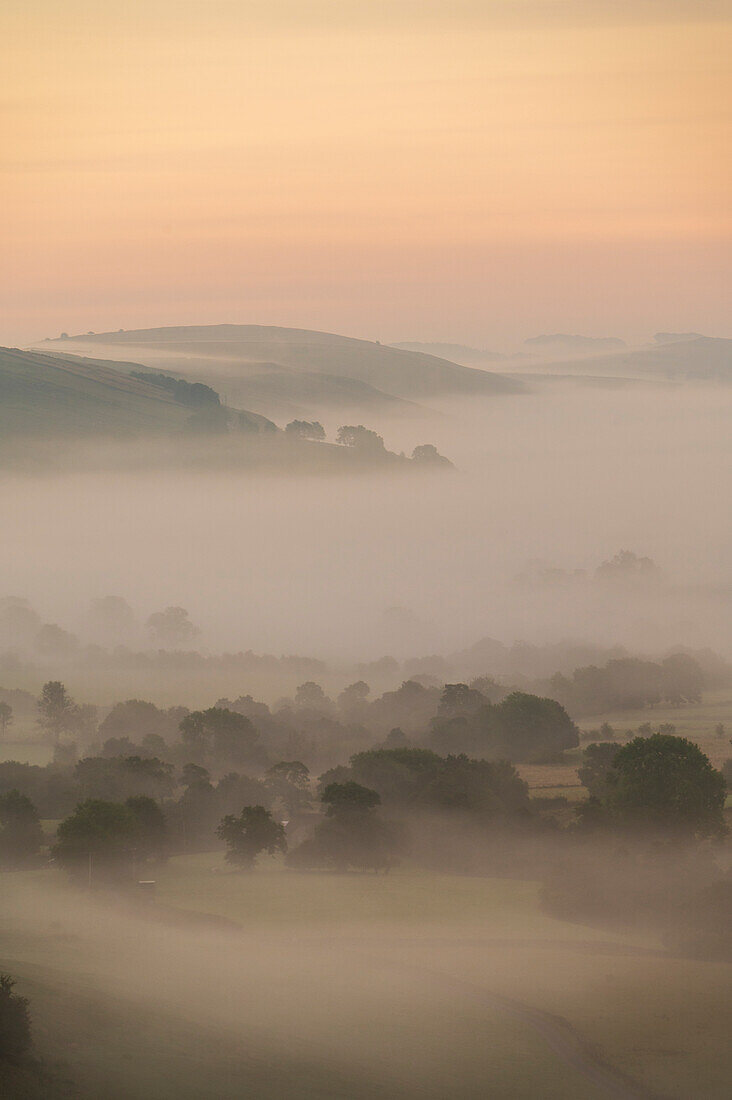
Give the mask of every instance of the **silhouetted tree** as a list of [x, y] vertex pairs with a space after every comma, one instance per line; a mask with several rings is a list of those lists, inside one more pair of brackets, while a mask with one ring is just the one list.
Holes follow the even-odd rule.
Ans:
[[263, 754], [258, 744], [258, 734], [249, 717], [222, 707], [213, 707], [203, 711], [190, 712], [179, 724], [183, 741], [193, 756], [202, 761], [210, 757], [220, 763], [243, 764], [262, 761]]
[[358, 449], [365, 452], [380, 453], [385, 451], [384, 439], [375, 432], [361, 425], [357, 426], [343, 426], [338, 429], [336, 440], [339, 444]]
[[170, 606], [162, 611], [152, 614], [148, 619], [146, 625], [154, 641], [163, 646], [177, 647], [187, 645], [202, 632], [190, 621], [188, 611], [180, 606]]
[[134, 846], [136, 858], [144, 860], [149, 859], [161, 859], [167, 852], [167, 832], [164, 814], [158, 803], [153, 799], [145, 795], [138, 795], [128, 798], [124, 805], [132, 814], [134, 821]]
[[13, 711], [11, 706], [6, 702], [0, 702], [0, 730], [3, 737], [5, 736], [9, 725], [12, 724], [13, 718]]
[[273, 797], [279, 799], [286, 812], [292, 816], [308, 808], [310, 804], [310, 791], [309, 787], [310, 775], [308, 768], [300, 761], [281, 761], [268, 769], [265, 779], [265, 784]]
[[226, 843], [227, 847], [226, 859], [244, 869], [251, 869], [258, 855], [262, 852], [272, 855], [287, 850], [284, 827], [272, 818], [272, 814], [261, 805], [244, 807], [238, 816], [228, 815], [223, 818], [216, 831], [216, 835]]
[[646, 738], [635, 738], [618, 751], [612, 764], [615, 775], [606, 800], [611, 817], [621, 825], [640, 831], [663, 832], [680, 836], [699, 836], [720, 835], [725, 832], [724, 811], [726, 784], [723, 774], [716, 770], [698, 746], [684, 738], [661, 734], [655, 734]]
[[123, 875], [131, 869], [137, 836], [135, 816], [127, 806], [112, 802], [95, 799], [88, 799], [77, 806], [74, 812], [59, 825], [57, 832], [57, 840], [52, 849], [52, 853], [57, 862], [75, 878], [88, 877], [90, 881], [107, 880]]
[[0, 865], [7, 867], [17, 867], [33, 861], [38, 855], [43, 842], [43, 834], [38, 813], [30, 799], [15, 788], [0, 797]]
[[63, 683], [59, 681], [50, 681], [44, 684], [37, 706], [40, 713], [39, 724], [51, 737], [54, 745], [58, 745], [61, 735], [74, 729], [77, 713], [76, 705], [67, 692]]
[[27, 999], [14, 993], [15, 981], [7, 973], [0, 973], [0, 1063], [14, 1063], [20, 1061], [31, 1047], [31, 1025]]
[[430, 444], [424, 444], [415, 447], [412, 453], [412, 460], [417, 463], [437, 467], [450, 468], [454, 465], [444, 456], [439, 453], [434, 445]]
[[316, 421], [310, 422], [299, 420], [294, 420], [287, 424], [285, 431], [288, 435], [300, 438], [322, 441], [327, 437], [323, 425]]
[[351, 867], [357, 869], [388, 870], [396, 861], [399, 844], [398, 832], [393, 825], [382, 820], [375, 812], [381, 801], [378, 793], [349, 779], [343, 783], [329, 783], [324, 790], [321, 798], [326, 808], [326, 817], [316, 828], [312, 837], [305, 841], [293, 852], [289, 862], [295, 867], [324, 866], [344, 871]]
[[615, 744], [603, 742], [588, 745], [583, 754], [582, 764], [578, 769], [578, 776], [581, 782], [587, 789], [590, 796], [600, 800], [607, 799], [618, 775], [613, 768], [613, 764], [620, 748]]

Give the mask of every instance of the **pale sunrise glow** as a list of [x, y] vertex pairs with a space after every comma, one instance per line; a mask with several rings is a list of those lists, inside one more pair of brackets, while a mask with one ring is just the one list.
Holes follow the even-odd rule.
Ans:
[[638, 336], [672, 323], [724, 334], [730, 229], [729, 173], [730, 29], [722, 4], [710, 3], [399, 3], [349, 2], [310, 4], [28, 2], [9, 2], [0, 17], [3, 142], [3, 343], [26, 343], [61, 331], [233, 320], [318, 327], [371, 337], [508, 341], [555, 327]]

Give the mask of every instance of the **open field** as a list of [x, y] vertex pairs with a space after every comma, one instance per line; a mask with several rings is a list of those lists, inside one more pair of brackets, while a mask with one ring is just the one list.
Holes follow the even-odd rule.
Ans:
[[[386, 928], [410, 938], [426, 907], [431, 934], [452, 935], [461, 901], [470, 901], [470, 888], [445, 907], [427, 876], [396, 876], [365, 910], [364, 897], [386, 880], [370, 876], [292, 876], [279, 870], [250, 876], [223, 874], [216, 909], [237, 912], [236, 898], [256, 896], [243, 930], [158, 907], [139, 913], [111, 909], [84, 894], [76, 895], [53, 871], [8, 875], [1, 905], [3, 941], [1, 966], [18, 976], [23, 991], [32, 997], [39, 1055], [63, 1060], [85, 1096], [125, 1097], [369, 1097], [379, 1094], [398, 1097], [484, 1096], [487, 1082], [495, 1096], [593, 1097], [602, 1095], [524, 1024], [462, 989], [408, 966], [394, 965], [382, 952]], [[218, 856], [173, 860], [161, 885], [161, 902], [172, 901], [176, 890], [189, 891], [196, 909], [205, 904], [204, 884], [215, 878], [208, 867]], [[468, 907], [475, 920], [486, 892], [481, 889]], [[359, 934], [365, 923], [372, 931], [366, 940]]]
[[[723, 762], [732, 757], [732, 690], [728, 689], [705, 693], [701, 703], [680, 707], [662, 706], [635, 711], [626, 711], [603, 714], [581, 721], [582, 729], [598, 728], [603, 722], [608, 722], [623, 736], [626, 730], [635, 728], [649, 721], [655, 731], [662, 724], [673, 724], [676, 729], [676, 734], [696, 742], [708, 756], [715, 767], [720, 767]], [[725, 728], [725, 735], [719, 739], [715, 734], [715, 728], [720, 722]]]
[[[157, 873], [157, 901], [149, 906], [119, 908], [71, 888], [53, 870], [5, 875], [0, 911], [3, 947], [0, 967], [16, 974], [33, 1002], [38, 1052], [52, 1060], [62, 1059], [86, 1096], [117, 1097], [281, 1096], [522, 1097], [590, 1098], [608, 1095], [728, 1096], [727, 1023], [730, 967], [666, 956], [648, 935], [609, 932], [553, 919], [540, 911], [537, 883], [409, 872], [375, 875], [296, 874], [269, 864], [250, 875], [229, 871], [218, 852], [174, 858]], [[572, 1042], [586, 1043], [600, 1062], [633, 1077], [649, 1091], [611, 1092], [572, 1062]]]
[[[578, 722], [582, 730], [598, 729], [606, 721], [616, 730], [618, 745], [625, 743], [627, 731], [636, 731], [639, 726], [649, 722], [655, 732], [663, 724], [674, 724], [678, 736], [685, 737], [697, 743], [716, 768], [721, 768], [725, 761], [732, 758], [732, 691], [726, 690], [706, 692], [701, 703], [681, 707], [661, 706], [639, 710], [611, 712], [583, 719]], [[581, 762], [582, 752], [588, 741], [583, 741], [580, 748], [565, 753], [563, 762], [552, 764], [519, 764], [517, 769], [535, 796], [548, 797], [561, 795], [573, 802], [585, 797], [587, 792], [579, 782], [577, 768]], [[722, 738], [716, 737], [715, 728], [720, 722], [726, 730]]]

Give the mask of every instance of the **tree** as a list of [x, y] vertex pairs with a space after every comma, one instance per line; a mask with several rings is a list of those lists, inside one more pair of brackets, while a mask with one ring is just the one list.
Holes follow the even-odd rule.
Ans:
[[265, 850], [270, 856], [280, 852], [285, 853], [287, 848], [284, 827], [273, 819], [272, 814], [261, 805], [244, 807], [239, 815], [225, 815], [216, 830], [216, 835], [227, 844], [226, 860], [250, 871], [254, 865], [257, 856]]
[[347, 686], [339, 695], [337, 700], [339, 709], [348, 714], [355, 712], [362, 712], [367, 704], [367, 699], [371, 689], [369, 685], [363, 680], [359, 680]]
[[184, 849], [210, 848], [215, 834], [216, 823], [220, 816], [217, 804], [216, 793], [210, 779], [210, 773], [204, 768], [189, 762], [182, 769], [181, 781], [185, 788], [182, 796], [171, 810], [169, 814], [178, 830], [180, 841]]
[[330, 783], [323, 792], [321, 800], [326, 807], [326, 815], [333, 817], [343, 817], [354, 813], [359, 814], [370, 811], [381, 804], [381, 798], [378, 792], [365, 787], [349, 779], [346, 783]]
[[662, 691], [664, 699], [673, 705], [681, 705], [685, 703], [700, 703], [705, 682], [704, 675], [697, 661], [687, 654], [683, 653], [676, 653], [667, 657], [661, 662], [662, 678]]
[[179, 727], [184, 743], [195, 757], [202, 759], [212, 757], [220, 763], [237, 765], [261, 761], [262, 752], [257, 743], [259, 735], [250, 719], [244, 715], [222, 707], [213, 707], [203, 711], [190, 712], [180, 723]]
[[287, 424], [285, 430], [288, 435], [300, 438], [321, 441], [325, 440], [326, 436], [325, 430], [320, 422], [309, 422], [301, 420], [294, 420]]
[[32, 644], [42, 624], [42, 620], [26, 599], [15, 597], [3, 597], [0, 601], [0, 645], [4, 649], [26, 649]]
[[129, 797], [140, 795], [158, 799], [171, 795], [174, 787], [173, 776], [173, 766], [155, 757], [142, 757], [138, 755], [110, 757], [86, 757], [77, 764], [74, 773], [83, 796], [111, 801], [122, 801]]
[[320, 685], [312, 681], [307, 681], [297, 687], [295, 694], [295, 705], [300, 708], [304, 708], [318, 710], [330, 710], [331, 706], [331, 702]]
[[345, 871], [350, 867], [363, 870], [388, 870], [396, 860], [399, 838], [395, 826], [381, 820], [375, 811], [382, 801], [378, 793], [349, 779], [343, 783], [329, 783], [321, 796], [326, 809], [326, 817], [316, 828], [314, 834], [296, 849], [289, 862], [294, 866], [323, 866]]
[[0, 797], [0, 865], [7, 867], [18, 867], [31, 862], [38, 856], [43, 840], [43, 834], [38, 813], [30, 799], [15, 788]]
[[603, 581], [630, 583], [641, 582], [657, 582], [662, 579], [662, 572], [656, 563], [648, 557], [638, 555], [632, 551], [621, 550], [612, 559], [604, 561], [598, 566], [595, 572], [596, 579]]
[[310, 803], [310, 776], [309, 769], [300, 761], [281, 761], [271, 767], [266, 773], [265, 784], [275, 798], [279, 799], [287, 813], [292, 816], [309, 807]]
[[502, 751], [500, 755], [514, 761], [533, 761], [540, 762], [558, 758], [562, 752], [579, 745], [579, 736], [577, 728], [561, 705], [554, 700], [520, 692], [513, 692], [495, 706]]
[[439, 453], [434, 445], [430, 444], [423, 444], [414, 448], [411, 458], [416, 463], [428, 465], [436, 467], [453, 468], [453, 463], [444, 456]]
[[168, 714], [149, 701], [132, 699], [115, 704], [99, 726], [99, 735], [101, 739], [129, 737], [139, 744], [147, 736], [153, 734], [164, 738], [176, 732]]
[[135, 851], [138, 858], [159, 860], [165, 855], [167, 846], [167, 832], [164, 814], [158, 803], [153, 799], [145, 795], [139, 795], [128, 798], [125, 802], [125, 806], [133, 816], [135, 828]]
[[581, 782], [588, 790], [590, 797], [602, 800], [608, 797], [611, 789], [616, 780], [617, 774], [612, 767], [619, 750], [616, 744], [605, 742], [588, 745], [584, 751], [582, 764], [578, 769], [578, 776]]
[[112, 595], [92, 599], [89, 612], [90, 623], [96, 635], [105, 640], [118, 643], [128, 638], [136, 632], [137, 625], [134, 613], [132, 609], [124, 598]]
[[97, 799], [88, 799], [77, 806], [73, 813], [60, 824], [57, 831], [57, 840], [52, 849], [53, 856], [72, 877], [81, 878], [88, 876], [89, 881], [113, 879], [128, 872], [131, 868], [137, 840], [137, 826], [135, 816], [126, 805]]
[[4, 738], [8, 727], [13, 722], [13, 711], [11, 705], [5, 702], [0, 702], [0, 729]]
[[385, 451], [384, 439], [372, 430], [366, 428], [362, 425], [356, 426], [343, 426], [338, 429], [336, 443], [357, 449], [362, 452], [381, 453]]
[[0, 1064], [18, 1062], [29, 1050], [31, 1043], [30, 1018], [27, 999], [14, 993], [15, 981], [7, 973], [0, 973]]
[[612, 818], [621, 826], [683, 837], [721, 835], [725, 832], [724, 813], [726, 786], [724, 776], [713, 767], [706, 756], [697, 745], [684, 738], [658, 733], [646, 738], [635, 738], [618, 751], [613, 762], [614, 779], [606, 801]]
[[57, 624], [44, 624], [39, 631], [34, 640], [34, 646], [41, 654], [51, 657], [67, 657], [74, 653], [80, 647], [79, 638], [62, 628]]
[[41, 695], [37, 703], [40, 713], [39, 724], [51, 737], [54, 745], [58, 745], [62, 734], [68, 732], [74, 728], [77, 714], [77, 707], [73, 700], [68, 694], [63, 683], [59, 681], [50, 681], [44, 684]]
[[169, 606], [162, 611], [154, 613], [148, 618], [146, 625], [154, 641], [164, 647], [176, 648], [190, 644], [201, 632], [190, 620], [188, 610], [178, 606]]

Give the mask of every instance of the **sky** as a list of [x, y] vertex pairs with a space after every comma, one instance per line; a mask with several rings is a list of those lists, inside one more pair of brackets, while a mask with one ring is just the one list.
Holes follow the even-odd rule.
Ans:
[[420, 338], [508, 348], [539, 332], [567, 331], [641, 339], [660, 329], [728, 335], [732, 223], [730, 156], [732, 4], [709, 0], [247, 0], [5, 0], [0, 15], [0, 165], [0, 223], [4, 261], [0, 266], [0, 344], [23, 345], [50, 335], [169, 324], [239, 322], [315, 328], [386, 341]]

